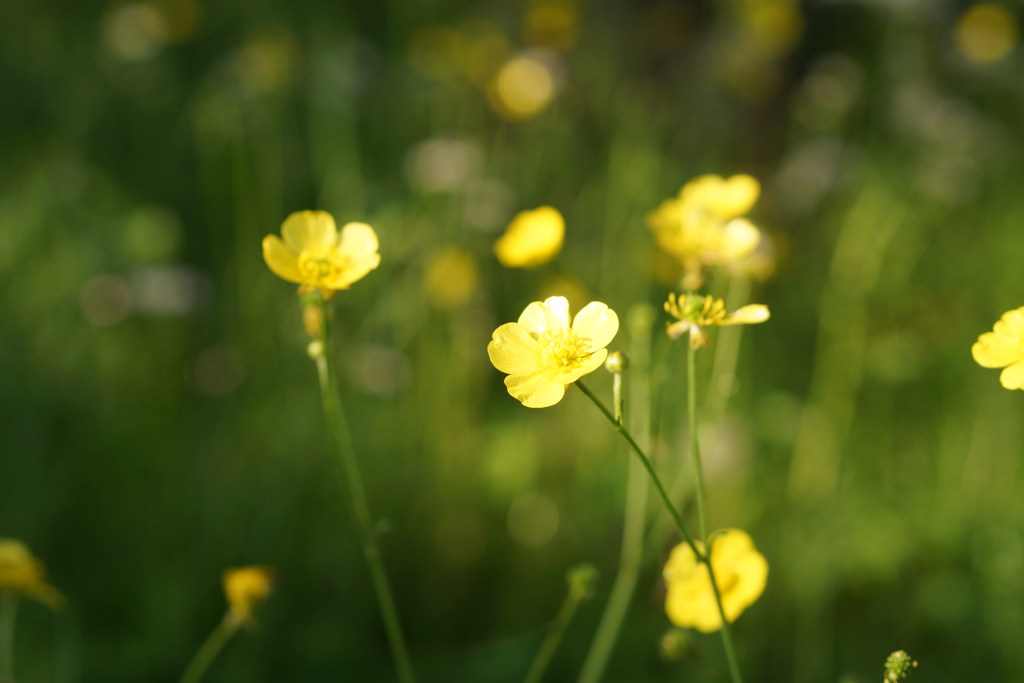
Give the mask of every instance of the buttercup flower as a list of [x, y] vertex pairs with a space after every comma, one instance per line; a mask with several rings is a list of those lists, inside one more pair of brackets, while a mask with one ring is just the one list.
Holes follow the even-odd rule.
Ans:
[[494, 252], [500, 262], [508, 267], [532, 268], [551, 261], [559, 252], [563, 244], [565, 225], [562, 215], [553, 207], [543, 206], [537, 209], [522, 212], [515, 216], [503, 235], [494, 245]]
[[760, 241], [760, 233], [756, 227], [742, 216], [752, 208], [760, 195], [760, 185], [756, 179], [747, 175], [737, 175], [726, 180], [716, 175], [704, 175], [686, 184], [677, 197], [664, 201], [658, 209], [648, 214], [647, 221], [653, 231], [658, 245], [681, 262], [686, 270], [683, 286], [690, 291], [697, 289], [703, 282], [702, 267], [729, 264], [745, 257], [755, 249]]
[[325, 211], [300, 211], [292, 214], [283, 222], [281, 230], [283, 240], [274, 235], [267, 235], [263, 241], [263, 256], [270, 269], [281, 278], [301, 285], [300, 292], [308, 292], [318, 288], [326, 299], [338, 290], [347, 289], [355, 282], [377, 267], [380, 261], [377, 236], [370, 226], [362, 223], [347, 223], [339, 234], [333, 217]]
[[489, 358], [497, 369], [510, 375], [504, 379], [509, 393], [529, 408], [550, 407], [562, 399], [567, 385], [602, 366], [607, 356], [606, 347], [618, 331], [618, 316], [602, 302], [591, 302], [577, 313], [570, 327], [568, 300], [557, 295], [544, 301], [531, 303], [524, 311], [517, 322], [504, 324], [495, 331], [488, 347]]
[[45, 582], [45, 570], [41, 561], [33, 556], [25, 544], [15, 539], [0, 538], [0, 593], [15, 593], [36, 599], [55, 609], [64, 605], [64, 599], [60, 592]]
[[987, 368], [1005, 368], [1000, 375], [1001, 384], [1008, 389], [1024, 389], [1024, 307], [1006, 312], [995, 324], [993, 331], [981, 335], [972, 347], [972, 354], [976, 362]]
[[274, 580], [274, 573], [272, 568], [267, 566], [247, 566], [245, 567], [227, 569], [223, 575], [223, 586], [231, 617], [238, 624], [246, 623], [252, 620], [252, 613], [255, 607], [264, 601], [270, 594], [273, 588]]
[[666, 311], [678, 320], [674, 323], [668, 323], [667, 332], [672, 339], [677, 339], [684, 333], [690, 332], [690, 346], [695, 349], [708, 345], [709, 340], [703, 328], [707, 326], [719, 326], [760, 323], [769, 319], [770, 313], [767, 306], [756, 304], [747, 305], [731, 313], [726, 312], [723, 300], [707, 296], [688, 294], [677, 298], [674, 293], [670, 293], [668, 301], [663, 305]]
[[[764, 591], [768, 573], [768, 562], [756, 549], [750, 536], [740, 529], [729, 529], [715, 534], [711, 547], [711, 563], [722, 600], [722, 608], [729, 623], [734, 622], [744, 610], [755, 602]], [[667, 588], [666, 611], [670, 620], [679, 627], [691, 627], [706, 633], [721, 629], [722, 623], [706, 564], [698, 561], [691, 547], [683, 542], [673, 550], [663, 570]], [[698, 541], [697, 546], [703, 554], [704, 546]]]

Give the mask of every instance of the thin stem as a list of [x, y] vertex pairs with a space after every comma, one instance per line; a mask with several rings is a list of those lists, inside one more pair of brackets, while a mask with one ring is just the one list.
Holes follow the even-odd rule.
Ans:
[[14, 632], [17, 610], [17, 595], [12, 592], [5, 592], [0, 595], [0, 683], [14, 683]]
[[592, 401], [627, 442], [633, 451], [637, 455], [655, 486], [666, 509], [683, 539], [690, 546], [697, 558], [702, 559], [704, 556], [684, 526], [681, 516], [675, 508], [654, 469], [648, 457], [639, 446], [625, 427], [616, 421], [613, 415], [595, 395], [581, 382], [577, 381], [575, 385]]
[[[628, 464], [627, 488], [623, 524], [623, 533], [618, 570], [600, 622], [578, 678], [578, 683], [598, 683], [602, 678], [629, 609], [637, 584], [643, 555], [649, 483], [647, 475], [637, 458], [629, 458]], [[629, 420], [638, 442], [646, 448], [650, 431], [651, 399], [650, 372], [651, 328], [653, 321], [653, 311], [649, 306], [639, 305], [629, 312], [630, 345], [629, 398], [631, 409]], [[617, 409], [621, 414], [621, 375], [615, 374], [613, 392]]]
[[523, 683], [540, 683], [554, 655], [573, 616], [581, 601], [581, 597], [570, 588], [568, 592], [525, 678]]
[[344, 497], [351, 513], [362, 550], [370, 571], [372, 581], [400, 680], [404, 683], [415, 683], [415, 677], [404, 638], [392, 592], [372, 528], [372, 520], [367, 497], [345, 417], [337, 392], [331, 360], [329, 330], [330, 322], [327, 301], [321, 297], [321, 340], [323, 348], [316, 358], [322, 394], [322, 406], [333, 442]]
[[722, 624], [720, 631], [731, 675], [734, 683], [743, 683], [737, 660], [728, 620], [726, 618], [716, 578], [712, 569], [711, 556], [711, 545], [708, 541], [707, 515], [705, 489], [701, 462], [697, 427], [696, 384], [696, 349], [689, 345], [688, 354], [688, 398], [689, 428], [691, 440], [691, 452], [694, 466], [701, 533], [706, 544], [706, 553], [702, 559], [706, 563]]
[[622, 373], [613, 373], [613, 400], [614, 416], [617, 423], [622, 424], [623, 420], [622, 382]]
[[708, 533], [705, 491], [701, 460], [699, 453], [699, 445], [696, 415], [696, 349], [690, 346], [688, 352], [688, 395], [689, 425], [691, 453], [694, 470], [701, 538], [707, 541]]
[[180, 683], [199, 683], [212, 663], [237, 630], [239, 622], [231, 616], [229, 612], [219, 623], [199, 648], [183, 674]]

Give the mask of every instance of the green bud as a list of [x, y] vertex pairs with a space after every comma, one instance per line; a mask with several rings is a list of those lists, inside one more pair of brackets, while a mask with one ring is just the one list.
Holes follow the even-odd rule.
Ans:
[[576, 600], [582, 602], [588, 600], [592, 597], [598, 574], [596, 568], [592, 565], [588, 563], [583, 563], [572, 568], [568, 571], [566, 579], [571, 597]]
[[605, 364], [605, 369], [614, 374], [622, 374], [629, 368], [629, 355], [622, 351], [614, 351], [608, 355]]
[[672, 628], [665, 633], [660, 640], [658, 648], [662, 658], [667, 661], [678, 661], [686, 656], [690, 647], [690, 639], [684, 631], [676, 628]]
[[885, 663], [885, 671], [883, 683], [896, 683], [907, 677], [911, 668], [916, 667], [917, 663], [905, 651], [901, 650], [893, 653], [888, 657]]

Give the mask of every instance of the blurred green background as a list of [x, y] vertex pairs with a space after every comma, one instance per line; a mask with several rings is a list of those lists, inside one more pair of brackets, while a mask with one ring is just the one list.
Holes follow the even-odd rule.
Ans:
[[[657, 310], [651, 352], [653, 454], [693, 521], [685, 431], [685, 347], [665, 338], [660, 307], [680, 273], [654, 246], [644, 215], [698, 174], [750, 172], [765, 188], [752, 217], [774, 244], [775, 275], [753, 285], [751, 300], [770, 305], [772, 321], [743, 332], [735, 375], [715, 375], [715, 346], [700, 359], [711, 525], [749, 530], [771, 566], [767, 590], [734, 626], [748, 681], [875, 681], [887, 653], [903, 647], [922, 663], [913, 676], [928, 681], [1007, 680], [1024, 677], [1024, 483], [1020, 474], [1021, 398], [972, 361], [969, 347], [1004, 311], [1024, 304], [1023, 81], [1016, 0], [965, 15], [970, 3], [926, 0], [843, 2], [705, 2], [389, 0], [381, 3], [166, 0], [109, 3], [41, 0], [0, 4], [0, 533], [27, 541], [70, 602], [56, 617], [36, 603], [22, 606], [17, 634], [18, 682], [173, 681], [225, 609], [218, 579], [225, 566], [275, 565], [280, 581], [252, 633], [241, 633], [210, 672], [209, 681], [394, 681], [395, 675], [368, 576], [338, 490], [294, 287], [274, 277], [262, 262], [259, 244], [291, 211], [316, 208], [373, 225], [381, 240], [382, 266], [334, 300], [341, 386], [375, 514], [386, 521], [382, 542], [415, 661], [424, 681], [519, 682], [564, 594], [566, 568], [590, 560], [602, 574], [598, 592], [572, 625], [547, 680], [575, 680], [617, 568], [628, 454], [609, 426], [577, 390], [552, 409], [529, 410], [508, 396], [484, 351], [493, 329], [548, 293], [609, 303], [622, 317], [644, 301]], [[694, 658], [666, 661], [657, 643], [667, 629], [659, 567], [674, 543], [654, 505], [640, 581], [605, 680], [625, 683], [715, 680]], [[557, 261], [528, 272], [502, 269], [490, 249], [514, 212], [556, 206], [567, 219], [566, 243]], [[518, 111], [493, 84], [500, 68], [518, 55], [544, 71]], [[718, 638], [692, 634], [696, 645], [724, 672]], [[607, 398], [611, 380], [602, 370], [587, 383]], [[726, 295], [728, 276], [710, 276], [709, 291]], [[611, 348], [631, 347], [625, 323]]]

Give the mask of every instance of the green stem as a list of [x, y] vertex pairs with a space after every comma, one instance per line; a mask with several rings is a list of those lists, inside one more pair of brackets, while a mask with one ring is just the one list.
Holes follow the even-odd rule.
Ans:
[[691, 345], [688, 352], [688, 396], [690, 447], [694, 472], [701, 538], [706, 542], [708, 537], [708, 531], [704, 483], [701, 460], [699, 453], [699, 444], [696, 415], [696, 351]]
[[569, 591], [552, 624], [525, 678], [523, 683], [540, 683], [562, 639], [564, 634], [582, 599], [570, 587]]
[[322, 397], [322, 406], [332, 438], [344, 495], [352, 516], [360, 544], [369, 569], [400, 680], [404, 683], [415, 683], [415, 677], [405, 642], [392, 592], [372, 528], [372, 520], [367, 497], [345, 417], [338, 395], [331, 361], [329, 329], [330, 322], [327, 301], [321, 297], [320, 304], [322, 314], [321, 335], [322, 350], [316, 357]]
[[[648, 494], [648, 479], [640, 462], [633, 457], [628, 463], [627, 489], [623, 525], [623, 534], [618, 571], [594, 638], [583, 664], [577, 683], [598, 683], [603, 676], [634, 594], [642, 562]], [[646, 447], [650, 424], [650, 333], [654, 310], [646, 307], [630, 310], [630, 381], [631, 425], [640, 443]], [[616, 374], [614, 388], [616, 415], [621, 418], [621, 375]]]
[[[731, 392], [723, 392], [720, 384], [727, 376], [735, 383], [735, 374], [744, 325], [737, 325], [728, 327], [719, 328], [714, 348], [711, 385], [706, 392], [704, 405], [706, 410], [705, 416], [710, 418], [712, 424], [716, 425], [728, 406]], [[745, 275], [738, 275], [730, 278], [725, 300], [726, 310], [736, 311], [748, 302], [751, 290], [751, 278]]]
[[705, 489], [699, 447], [696, 396], [696, 349], [689, 345], [688, 354], [688, 398], [689, 428], [691, 440], [691, 451], [694, 467], [701, 533], [707, 549], [703, 559], [707, 565], [710, 580], [718, 608], [722, 624], [720, 631], [731, 675], [734, 683], [743, 683], [737, 660], [728, 620], [725, 615], [720, 593], [711, 563], [711, 543], [708, 543], [708, 533]]
[[613, 415], [595, 395], [582, 383], [578, 381], [574, 383], [598, 408], [627, 442], [633, 451], [637, 455], [658, 492], [665, 507], [677, 529], [684, 540], [691, 548], [698, 559], [703, 559], [703, 554], [685, 528], [681, 516], [675, 508], [654, 469], [650, 460], [623, 425], [616, 421]]
[[231, 616], [229, 611], [199, 648], [183, 674], [180, 683], [199, 683], [212, 663], [237, 630], [239, 622]]
[[5, 592], [0, 595], [0, 683], [14, 683], [14, 668], [13, 664], [14, 652], [14, 633], [17, 610], [17, 595], [12, 592]]

